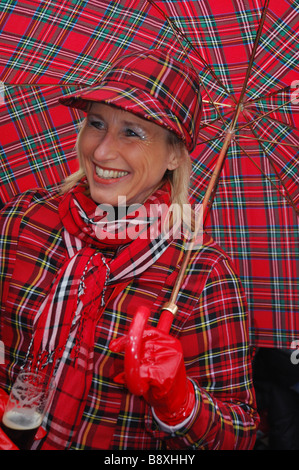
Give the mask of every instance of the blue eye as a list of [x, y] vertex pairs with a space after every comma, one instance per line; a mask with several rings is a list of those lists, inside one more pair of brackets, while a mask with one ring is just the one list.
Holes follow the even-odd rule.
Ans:
[[138, 137], [140, 136], [133, 130], [129, 128], [127, 129], [125, 129], [125, 133], [127, 136]]
[[92, 118], [90, 120], [89, 118], [88, 124], [93, 127], [100, 130], [105, 129], [105, 125], [103, 121], [101, 120], [96, 119]]
[[127, 137], [131, 137], [138, 138], [143, 140], [145, 137], [144, 133], [141, 131], [143, 130], [128, 128], [125, 129], [125, 134]]

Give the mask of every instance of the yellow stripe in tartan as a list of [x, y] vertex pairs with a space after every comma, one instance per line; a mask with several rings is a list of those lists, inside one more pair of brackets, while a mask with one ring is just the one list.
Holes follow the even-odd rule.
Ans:
[[[93, 404], [92, 414], [88, 415], [88, 421], [86, 426], [82, 437], [81, 448], [83, 448], [86, 444], [90, 430], [91, 430], [94, 423], [97, 412], [102, 404], [101, 394], [102, 392], [102, 386], [105, 382], [107, 385], [106, 376], [104, 370], [106, 362], [110, 359], [110, 354], [105, 354], [104, 359], [100, 363], [99, 369], [96, 372], [96, 376], [94, 376], [94, 381], [98, 384], [97, 391], [97, 400]], [[117, 303], [118, 311], [121, 312], [122, 310], [122, 305], [128, 294], [128, 285], [121, 295], [121, 299], [117, 298]], [[118, 336], [119, 327], [121, 318], [121, 316], [115, 315], [114, 320], [115, 321], [113, 329], [114, 329], [114, 334], [111, 340]], [[101, 421], [104, 425], [105, 422], [109, 423], [111, 421], [102, 416]], [[114, 386], [117, 386], [116, 382]]]
[[158, 76], [157, 77], [156, 82], [155, 80], [152, 90], [154, 94], [155, 90], [160, 82], [162, 76], [164, 75], [165, 69], [168, 69], [168, 66], [169, 60], [167, 56], [166, 59], [165, 63]]

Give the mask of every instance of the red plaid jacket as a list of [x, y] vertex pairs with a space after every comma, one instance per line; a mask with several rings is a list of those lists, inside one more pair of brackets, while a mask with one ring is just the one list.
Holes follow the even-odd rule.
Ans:
[[[109, 351], [109, 343], [114, 338], [127, 333], [131, 322], [131, 317], [127, 313], [131, 307], [140, 304], [150, 305], [152, 313], [150, 324], [156, 327], [161, 306], [169, 299], [172, 285], [177, 274], [182, 255], [181, 245], [178, 240], [147, 270], [128, 284], [113, 300], [107, 302], [106, 309], [99, 320], [96, 331], [93, 380], [79, 430], [72, 445], [73, 449], [227, 449], [249, 449], [253, 447], [258, 419], [251, 375], [251, 355], [248, 342], [247, 307], [242, 287], [229, 259], [214, 242], [209, 242], [199, 251], [192, 254], [186, 277], [178, 298], [178, 312], [170, 332], [179, 338], [182, 344], [188, 377], [194, 382], [196, 393], [196, 406], [192, 416], [186, 424], [173, 432], [163, 430], [155, 420], [150, 409], [142, 397], [133, 396], [121, 385], [116, 384], [113, 379], [123, 368], [123, 358]], [[0, 385], [7, 390], [25, 360], [32, 336], [33, 320], [57, 273], [66, 261], [66, 248], [61, 234], [63, 227], [56, 213], [61, 196], [42, 190], [26, 192], [11, 202], [1, 211], [0, 224], [0, 277], [1, 309], [1, 338], [5, 347], [5, 362], [0, 371]], [[39, 211], [39, 224], [32, 224], [27, 211], [35, 206]], [[21, 237], [25, 227], [30, 227], [32, 237]], [[51, 426], [51, 416], [47, 423]]]

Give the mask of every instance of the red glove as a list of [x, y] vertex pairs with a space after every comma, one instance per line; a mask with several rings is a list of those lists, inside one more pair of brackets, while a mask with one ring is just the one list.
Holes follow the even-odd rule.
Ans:
[[[146, 401], [153, 407], [156, 414], [159, 419], [166, 424], [173, 426], [182, 422], [191, 414], [195, 404], [195, 393], [192, 383], [187, 379], [182, 349], [179, 340], [155, 328], [144, 329], [141, 345], [139, 377], [146, 386], [146, 390], [143, 394]], [[124, 352], [128, 341], [128, 336], [124, 336], [114, 340], [110, 344], [110, 349], [114, 352]], [[126, 383], [126, 378], [124, 372], [115, 378], [115, 382]]]

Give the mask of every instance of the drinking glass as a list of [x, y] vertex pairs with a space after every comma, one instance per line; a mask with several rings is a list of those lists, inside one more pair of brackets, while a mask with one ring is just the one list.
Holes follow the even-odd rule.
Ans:
[[54, 381], [46, 375], [41, 373], [21, 372], [18, 376], [11, 390], [2, 421], [2, 429], [16, 445], [20, 450], [29, 450], [32, 444], [37, 430], [41, 424], [45, 413], [52, 397], [54, 389]]

